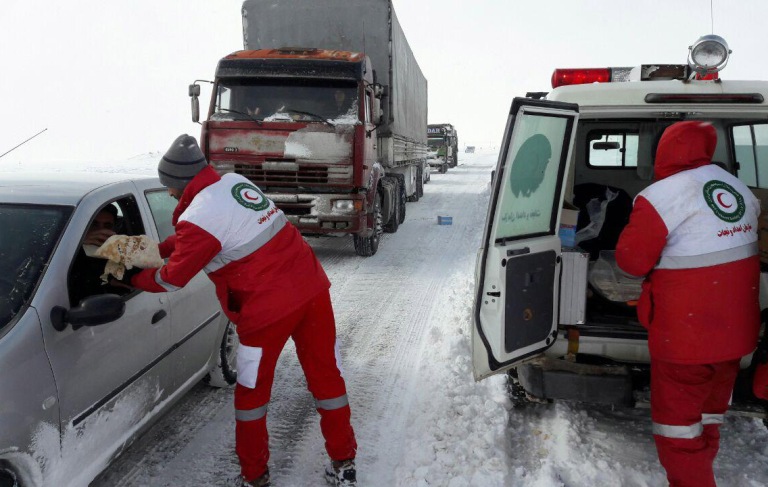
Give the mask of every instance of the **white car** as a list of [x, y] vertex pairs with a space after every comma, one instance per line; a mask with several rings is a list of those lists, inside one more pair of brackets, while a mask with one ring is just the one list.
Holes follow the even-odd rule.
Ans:
[[115, 214], [118, 234], [146, 235], [158, 242], [172, 233], [171, 214], [177, 203], [155, 177], [124, 176], [112, 174], [10, 174], [0, 176], [0, 381], [0, 487], [64, 486], [85, 487], [128, 445], [199, 381], [205, 379], [212, 385], [223, 386], [236, 382], [235, 357], [239, 342], [234, 327], [222, 313], [211, 282], [202, 272], [178, 292], [156, 294], [127, 289], [119, 294], [83, 295], [79, 259], [83, 251], [81, 242], [95, 217], [107, 206]]

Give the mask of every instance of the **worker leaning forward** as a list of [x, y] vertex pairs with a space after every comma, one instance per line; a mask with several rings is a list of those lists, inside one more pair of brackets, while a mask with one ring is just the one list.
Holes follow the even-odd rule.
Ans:
[[757, 240], [759, 202], [742, 182], [726, 171], [711, 163], [717, 141], [716, 131], [711, 125], [699, 122], [679, 122], [666, 129], [659, 142], [655, 162], [655, 182], [636, 197], [629, 223], [621, 235], [616, 250], [617, 263], [623, 271], [636, 276], [646, 276], [638, 308], [639, 319], [648, 330], [651, 361], [651, 410], [654, 437], [660, 461], [672, 486], [715, 487], [713, 465], [719, 446], [719, 429], [729, 405], [741, 358], [755, 350], [759, 329], [759, 262]]
[[241, 475], [237, 482], [241, 486], [269, 486], [268, 457], [267, 409], [277, 360], [289, 337], [294, 340], [297, 354], [320, 415], [320, 426], [331, 463], [326, 470], [327, 481], [335, 485], [355, 485], [356, 440], [350, 422], [350, 409], [340, 368], [333, 311], [329, 293], [330, 282], [311, 248], [278, 208], [249, 180], [237, 174], [218, 175], [207, 163], [195, 139], [187, 134], [178, 137], [159, 163], [158, 171], [161, 181], [179, 202], [173, 214], [175, 233], [160, 245], [161, 256], [170, 258], [160, 269], [147, 269], [132, 277], [132, 286], [151, 292], [170, 292], [184, 287], [200, 270], [204, 270], [215, 285], [218, 298], [227, 317], [236, 325], [241, 344], [237, 359], [238, 378], [235, 391], [236, 449], [241, 465]]

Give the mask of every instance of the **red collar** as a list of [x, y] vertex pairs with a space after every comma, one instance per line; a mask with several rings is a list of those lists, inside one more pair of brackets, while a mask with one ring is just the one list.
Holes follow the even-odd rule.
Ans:
[[199, 172], [187, 185], [173, 214], [172, 225], [176, 225], [181, 214], [188, 208], [195, 196], [207, 187], [221, 180], [219, 175], [209, 164]]

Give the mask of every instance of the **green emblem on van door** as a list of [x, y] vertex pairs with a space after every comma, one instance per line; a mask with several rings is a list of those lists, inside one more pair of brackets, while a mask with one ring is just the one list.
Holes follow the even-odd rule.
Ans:
[[257, 187], [251, 184], [242, 182], [235, 185], [232, 189], [232, 195], [241, 206], [257, 211], [262, 211], [269, 207], [270, 201]]
[[703, 192], [704, 197], [707, 204], [717, 217], [726, 222], [732, 223], [741, 220], [745, 213], [746, 208], [743, 196], [730, 185], [722, 181], [714, 180], [708, 182], [704, 185]]

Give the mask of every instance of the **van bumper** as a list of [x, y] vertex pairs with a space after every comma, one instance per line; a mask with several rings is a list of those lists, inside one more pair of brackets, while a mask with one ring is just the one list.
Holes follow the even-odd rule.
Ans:
[[543, 358], [531, 363], [522, 364], [517, 367], [518, 380], [527, 393], [538, 398], [567, 400], [627, 407], [634, 407], [634, 400], [632, 376], [628, 367], [619, 365], [586, 365], [562, 360]]

